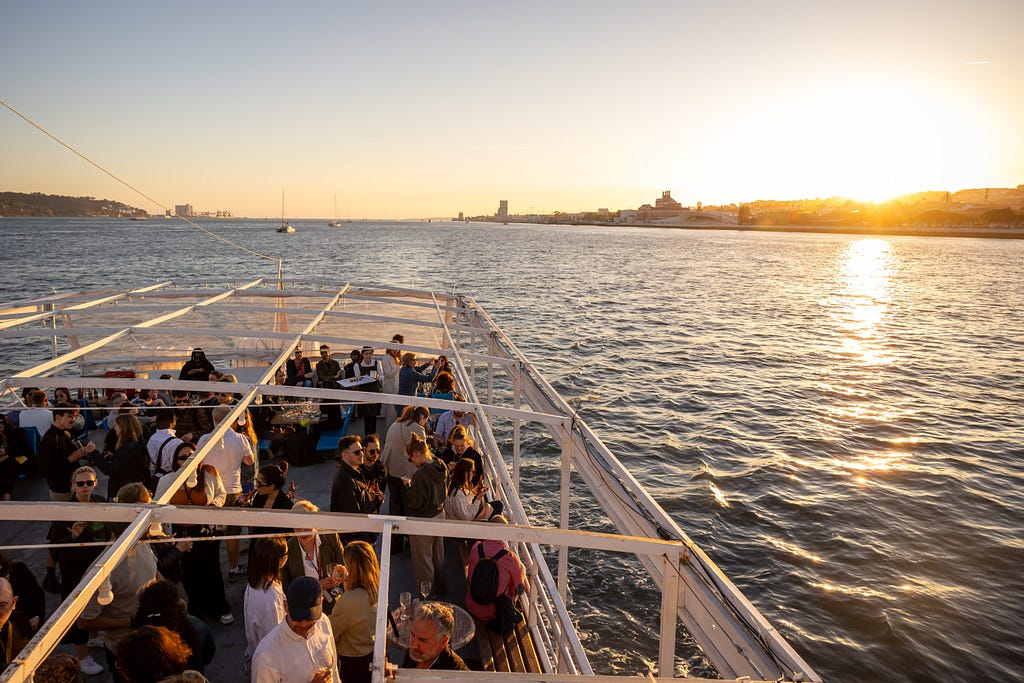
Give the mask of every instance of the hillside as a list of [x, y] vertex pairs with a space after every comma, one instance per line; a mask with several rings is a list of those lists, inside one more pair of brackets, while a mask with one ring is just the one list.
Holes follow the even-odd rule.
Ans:
[[43, 217], [128, 217], [137, 215], [146, 216], [146, 211], [115, 201], [90, 197], [75, 197], [34, 193], [0, 192], [0, 216]]

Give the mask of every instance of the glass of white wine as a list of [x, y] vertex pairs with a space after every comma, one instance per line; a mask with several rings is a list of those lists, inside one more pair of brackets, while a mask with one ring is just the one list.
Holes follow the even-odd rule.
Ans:
[[412, 597], [410, 592], [401, 592], [399, 600], [401, 608], [400, 617], [402, 621], [408, 620], [409, 616], [409, 608], [411, 604]]
[[423, 601], [426, 601], [430, 593], [433, 584], [429, 580], [425, 580], [420, 583], [420, 594]]

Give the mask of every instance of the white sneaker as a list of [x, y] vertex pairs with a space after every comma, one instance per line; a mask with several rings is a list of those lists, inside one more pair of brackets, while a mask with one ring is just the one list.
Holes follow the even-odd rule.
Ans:
[[220, 622], [224, 625], [231, 625], [234, 621], [233, 615], [230, 612], [225, 614], [220, 617]]
[[80, 660], [80, 666], [82, 673], [88, 676], [95, 676], [101, 673], [105, 670], [104, 667], [94, 660], [90, 655]]

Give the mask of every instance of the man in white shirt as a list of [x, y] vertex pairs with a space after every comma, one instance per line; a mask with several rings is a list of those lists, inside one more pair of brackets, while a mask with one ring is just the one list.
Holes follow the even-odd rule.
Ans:
[[[203, 462], [216, 468], [222, 479], [227, 495], [223, 507], [234, 507], [242, 491], [241, 470], [242, 465], [255, 465], [255, 456], [251, 444], [247, 438], [230, 428], [206, 455]], [[245, 576], [247, 567], [239, 564], [240, 544], [239, 539], [229, 539], [225, 541], [229, 564], [229, 582]], [[213, 421], [219, 425], [234, 407], [229, 405], [222, 405], [213, 409]], [[229, 526], [226, 530], [227, 535], [238, 535], [242, 529], [237, 526]], [[209, 439], [208, 434], [200, 438], [198, 446], [201, 450]]]
[[48, 400], [45, 392], [41, 390], [35, 390], [30, 397], [32, 407], [19, 412], [19, 427], [36, 427], [39, 437], [45, 434], [53, 424], [53, 416], [51, 410], [47, 408]]
[[313, 577], [301, 576], [292, 581], [288, 588], [285, 601], [285, 618], [261, 640], [255, 651], [252, 661], [252, 683], [340, 683], [335, 642], [330, 622], [322, 613], [322, 594], [320, 584]]
[[[176, 417], [174, 411], [166, 410], [159, 413], [156, 423], [158, 429], [148, 441], [147, 446], [150, 473], [158, 480], [162, 476], [175, 470], [174, 454], [178, 446], [185, 441], [175, 433]], [[187, 439], [191, 439], [191, 435], [184, 435]]]

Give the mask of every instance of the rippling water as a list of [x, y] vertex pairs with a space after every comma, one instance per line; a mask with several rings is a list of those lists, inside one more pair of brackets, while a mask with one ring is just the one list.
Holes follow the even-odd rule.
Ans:
[[[558, 227], [355, 222], [340, 231], [298, 220], [296, 235], [276, 235], [268, 222], [211, 223], [210, 228], [267, 254], [284, 256], [286, 276], [332, 276], [463, 291], [476, 297], [566, 398], [580, 398], [582, 414], [661, 504], [822, 675], [831, 681], [914, 680], [1020, 680], [1024, 639], [1024, 418], [1021, 370], [1024, 345], [1024, 241]], [[4, 219], [0, 224], [8, 269], [0, 299], [114, 284], [141, 284], [172, 276], [202, 274], [273, 275], [275, 268], [176, 223], [85, 220]], [[656, 637], [645, 624], [658, 609], [653, 595], [636, 609], [621, 606], [621, 589], [593, 571], [574, 574], [573, 589], [586, 641], [601, 669], [641, 671], [639, 662], [610, 654], [606, 644]], [[528, 492], [540, 504], [551, 497], [551, 453], [537, 452], [527, 468]], [[680, 671], [707, 672], [696, 655], [680, 663]], [[583, 507], [573, 523], [598, 524]]]

